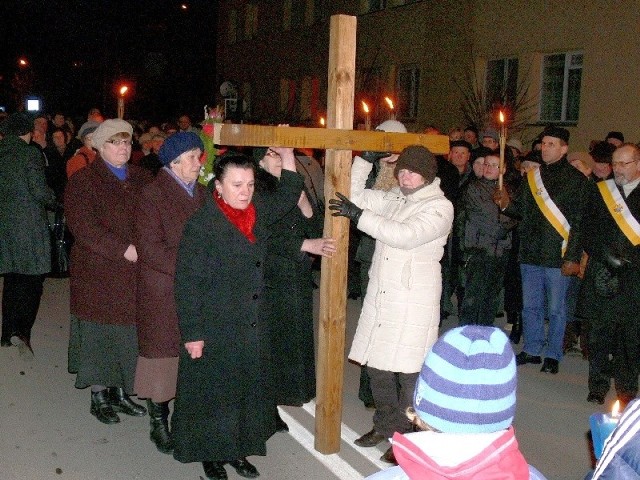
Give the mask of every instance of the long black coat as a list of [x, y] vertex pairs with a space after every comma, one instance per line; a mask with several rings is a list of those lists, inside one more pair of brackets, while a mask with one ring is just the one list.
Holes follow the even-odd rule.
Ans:
[[251, 455], [265, 455], [266, 441], [275, 431], [275, 398], [270, 379], [270, 348], [266, 317], [263, 313], [265, 243], [268, 236], [268, 225], [295, 207], [302, 187], [302, 178], [296, 174], [284, 171], [279, 191], [268, 202], [255, 196], [257, 222], [254, 231], [257, 241], [253, 244], [226, 218], [209, 195], [204, 205], [186, 223], [178, 251], [176, 267], [175, 293], [182, 343], [204, 340], [203, 357], [193, 360], [183, 347], [180, 355], [176, 401], [172, 423], [175, 442], [174, 457], [183, 462], [232, 460]]
[[55, 199], [53, 191], [47, 187], [44, 172], [44, 162], [40, 151], [15, 135], [7, 135], [0, 143], [0, 273], [14, 273], [36, 275], [47, 273], [51, 268], [51, 243], [45, 207], [53, 204]]
[[[314, 208], [313, 216], [308, 220], [298, 208], [294, 208], [285, 216], [270, 226], [271, 234], [268, 241], [265, 268], [265, 310], [268, 315], [268, 323], [271, 343], [272, 360], [277, 367], [273, 372], [272, 384], [276, 387], [276, 400], [279, 405], [301, 405], [315, 397], [315, 355], [314, 350], [312, 258], [301, 249], [304, 239], [321, 237], [323, 221], [320, 213]], [[258, 176], [256, 196], [260, 197], [272, 194], [278, 184], [277, 178], [260, 169]]]

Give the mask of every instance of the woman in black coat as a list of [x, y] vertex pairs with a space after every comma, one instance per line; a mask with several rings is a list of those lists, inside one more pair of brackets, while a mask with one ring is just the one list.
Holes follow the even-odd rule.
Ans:
[[[321, 237], [324, 219], [310, 202], [306, 191], [301, 191], [298, 206], [270, 226], [270, 235], [267, 245], [267, 254], [265, 266], [265, 300], [270, 336], [272, 360], [274, 366], [272, 384], [275, 388], [277, 405], [300, 406], [315, 397], [315, 365], [313, 315], [313, 303], [312, 254], [330, 257], [335, 250], [335, 240]], [[272, 147], [268, 148], [255, 148], [253, 154], [259, 165], [256, 184], [256, 198], [268, 197], [278, 190], [284, 161], [295, 161], [293, 149]], [[277, 431], [289, 430], [285, 422], [277, 415]]]
[[[302, 177], [291, 171], [284, 171], [278, 189], [269, 197], [252, 202], [254, 187], [255, 165], [250, 157], [229, 152], [219, 159], [215, 166], [215, 190], [186, 224], [177, 255], [175, 293], [182, 342], [186, 348], [180, 351], [177, 391], [172, 425], [175, 444], [174, 457], [181, 462], [201, 461], [208, 478], [227, 479], [224, 465], [229, 462], [240, 475], [250, 478], [258, 475], [256, 468], [245, 458], [250, 455], [266, 455], [266, 440], [276, 431], [275, 398], [270, 379], [270, 349], [267, 322], [262, 307], [264, 292], [263, 272], [268, 225], [296, 207], [303, 183]], [[285, 165], [287, 169], [295, 171], [295, 165]]]

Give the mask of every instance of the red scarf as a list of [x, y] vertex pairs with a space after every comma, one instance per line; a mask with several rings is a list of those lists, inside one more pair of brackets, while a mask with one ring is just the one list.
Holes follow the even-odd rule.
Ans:
[[217, 191], [213, 191], [213, 198], [225, 216], [251, 243], [255, 243], [256, 239], [253, 230], [256, 220], [256, 213], [253, 203], [249, 204], [248, 208], [242, 210], [236, 209], [227, 204], [218, 193]]

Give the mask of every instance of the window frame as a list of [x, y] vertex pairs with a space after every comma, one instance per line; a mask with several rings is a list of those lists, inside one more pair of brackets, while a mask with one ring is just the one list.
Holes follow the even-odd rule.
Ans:
[[[396, 74], [396, 100], [397, 106], [396, 110], [399, 114], [399, 118], [405, 121], [416, 121], [419, 111], [420, 85], [420, 68], [418, 64], [405, 64], [398, 66]], [[402, 85], [403, 81], [403, 75], [408, 73], [411, 84], [406, 92], [408, 98], [400, 98], [404, 96], [405, 90]]]
[[[542, 55], [541, 64], [539, 119], [540, 123], [551, 123], [558, 124], [577, 125], [580, 113], [580, 99], [582, 88], [582, 81], [584, 65], [584, 50], [572, 50], [568, 51], [550, 53]], [[546, 72], [545, 63], [549, 57], [557, 56], [564, 55], [564, 61], [561, 105], [560, 118], [544, 118], [545, 100], [545, 84]], [[570, 88], [570, 72], [580, 70], [580, 83], [577, 92], [577, 109], [575, 118], [567, 118], [568, 113]], [[581, 57], [579, 66], [572, 65], [572, 61], [576, 55]]]
[[[517, 94], [520, 62], [518, 56], [506, 56], [508, 57], [495, 58], [487, 60], [485, 70], [485, 77], [484, 90], [485, 104], [486, 108], [491, 109], [498, 100], [501, 105], [507, 105], [516, 101]], [[495, 91], [500, 93], [499, 98], [498, 95], [491, 95], [490, 87], [494, 87], [490, 83], [490, 66], [493, 62], [503, 62], [502, 69], [502, 74], [501, 85]], [[510, 77], [511, 68], [515, 66], [515, 78]], [[509, 92], [513, 89], [513, 98], [509, 98]], [[509, 84], [513, 81], [513, 85]]]

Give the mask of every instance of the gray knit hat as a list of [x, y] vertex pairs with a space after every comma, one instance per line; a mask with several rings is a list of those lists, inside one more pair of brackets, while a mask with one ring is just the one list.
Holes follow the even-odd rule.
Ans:
[[121, 133], [128, 133], [131, 137], [133, 133], [133, 127], [126, 121], [119, 119], [109, 119], [102, 122], [94, 132], [92, 141], [94, 148], [100, 150], [106, 141], [114, 135]]

